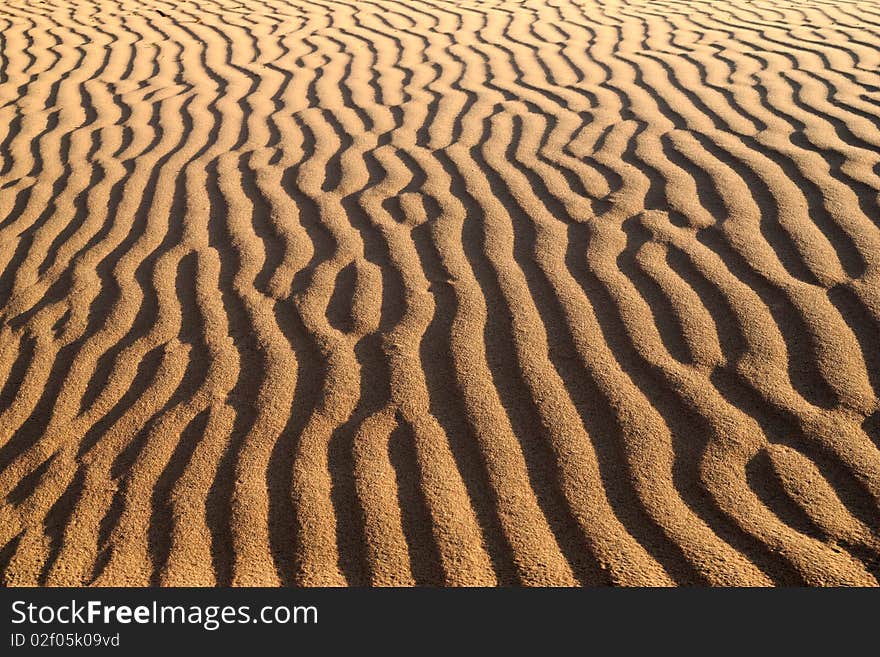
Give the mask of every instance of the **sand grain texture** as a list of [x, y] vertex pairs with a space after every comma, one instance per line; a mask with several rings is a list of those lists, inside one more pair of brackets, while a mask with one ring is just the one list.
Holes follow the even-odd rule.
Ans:
[[0, 13], [0, 578], [5, 585], [673, 585], [878, 585], [880, 565], [880, 4], [874, 1], [526, 0], [3, 0]]

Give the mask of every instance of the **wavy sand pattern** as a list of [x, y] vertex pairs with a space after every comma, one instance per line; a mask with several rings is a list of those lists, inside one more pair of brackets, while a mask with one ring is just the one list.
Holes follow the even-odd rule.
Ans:
[[674, 0], [3, 0], [0, 13], [0, 571], [5, 585], [723, 584], [878, 584], [880, 562], [880, 3], [874, 1]]

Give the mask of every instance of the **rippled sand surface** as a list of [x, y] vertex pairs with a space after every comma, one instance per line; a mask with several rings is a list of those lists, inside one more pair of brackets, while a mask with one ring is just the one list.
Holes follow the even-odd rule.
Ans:
[[3, 0], [0, 13], [0, 578], [7, 585], [329, 585], [878, 584], [880, 569], [880, 6], [877, 1], [523, 0]]

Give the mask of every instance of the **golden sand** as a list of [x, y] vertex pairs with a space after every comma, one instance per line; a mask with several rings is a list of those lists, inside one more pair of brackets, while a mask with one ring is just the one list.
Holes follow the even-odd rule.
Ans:
[[2, 0], [0, 18], [0, 577], [5, 585], [413, 585], [878, 584], [880, 563], [880, 3], [873, 1], [675, 0]]

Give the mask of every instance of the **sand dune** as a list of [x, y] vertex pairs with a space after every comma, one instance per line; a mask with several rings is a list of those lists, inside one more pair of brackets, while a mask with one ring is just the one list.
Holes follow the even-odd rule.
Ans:
[[880, 563], [880, 3], [872, 1], [655, 0], [3, 0], [0, 17], [0, 574], [5, 585], [509, 585], [878, 584]]

